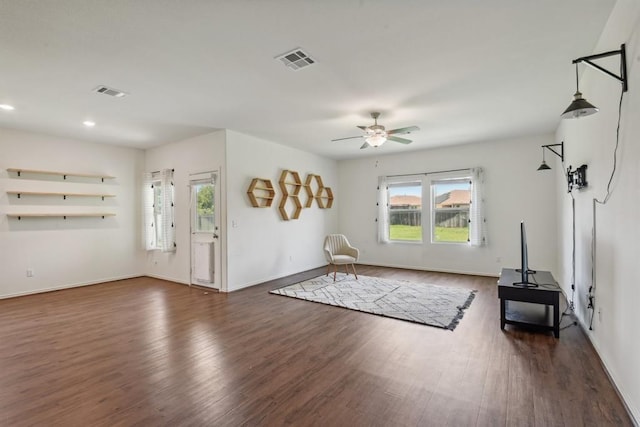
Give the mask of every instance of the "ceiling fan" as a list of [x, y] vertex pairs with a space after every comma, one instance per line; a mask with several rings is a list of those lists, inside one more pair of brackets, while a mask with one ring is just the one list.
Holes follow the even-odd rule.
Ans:
[[378, 147], [388, 140], [404, 144], [408, 144], [412, 142], [412, 140], [401, 138], [394, 135], [408, 134], [414, 131], [418, 131], [420, 127], [412, 126], [395, 129], [386, 131], [384, 126], [378, 125], [377, 120], [381, 113], [372, 111], [371, 116], [374, 120], [374, 124], [370, 126], [356, 126], [364, 131], [364, 135], [343, 138], [333, 139], [332, 142], [350, 139], [361, 138], [365, 138], [365, 143], [359, 148], [363, 149], [370, 146], [374, 147]]

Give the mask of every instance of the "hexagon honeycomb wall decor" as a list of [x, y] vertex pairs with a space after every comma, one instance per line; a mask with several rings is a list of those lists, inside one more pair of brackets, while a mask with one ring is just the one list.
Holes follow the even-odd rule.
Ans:
[[[306, 202], [304, 206], [306, 208], [310, 208], [317, 196], [316, 196], [322, 187], [324, 186], [322, 180], [321, 176], [313, 174], [308, 174], [305, 181], [304, 186], [307, 197]], [[320, 203], [317, 204], [320, 206]]]
[[[298, 219], [302, 210], [302, 204], [299, 198], [299, 194], [303, 184], [297, 172], [288, 170], [283, 170], [280, 176], [279, 184], [282, 194], [278, 209], [283, 220]], [[293, 210], [290, 216], [287, 210], [287, 203], [290, 199], [293, 206]]]
[[275, 196], [275, 192], [271, 180], [259, 178], [253, 178], [247, 192], [250, 202], [253, 207], [270, 207]]
[[316, 198], [319, 208], [324, 209], [329, 209], [332, 207], [334, 196], [331, 188], [322, 186], [318, 190], [316, 194]]

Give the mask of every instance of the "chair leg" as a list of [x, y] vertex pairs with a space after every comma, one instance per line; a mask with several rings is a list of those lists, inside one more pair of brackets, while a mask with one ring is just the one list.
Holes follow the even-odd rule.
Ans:
[[357, 280], [358, 280], [357, 273], [355, 268], [355, 264], [351, 264], [352, 270], [353, 268], [354, 275], [356, 279]]
[[335, 283], [336, 279], [337, 269], [337, 265], [334, 264], [334, 275], [333, 280]]
[[327, 266], [327, 271], [326, 276], [328, 276], [330, 272], [330, 268], [331, 264], [329, 263]]

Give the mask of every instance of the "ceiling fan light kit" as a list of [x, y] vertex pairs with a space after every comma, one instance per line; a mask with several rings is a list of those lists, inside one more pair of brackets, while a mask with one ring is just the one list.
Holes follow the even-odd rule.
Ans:
[[380, 112], [372, 112], [371, 116], [374, 120], [374, 124], [370, 126], [356, 126], [360, 129], [364, 131], [364, 135], [335, 139], [331, 141], [334, 142], [348, 139], [363, 138], [365, 139], [365, 143], [359, 148], [363, 149], [369, 147], [379, 147], [387, 141], [392, 141], [404, 144], [408, 144], [412, 142], [412, 140], [395, 136], [396, 135], [407, 134], [420, 129], [416, 126], [411, 126], [387, 131], [384, 126], [378, 125], [377, 120], [380, 115]]
[[378, 147], [382, 145], [387, 139], [384, 135], [380, 134], [374, 134], [374, 135], [366, 137], [365, 140], [367, 144], [373, 147]]

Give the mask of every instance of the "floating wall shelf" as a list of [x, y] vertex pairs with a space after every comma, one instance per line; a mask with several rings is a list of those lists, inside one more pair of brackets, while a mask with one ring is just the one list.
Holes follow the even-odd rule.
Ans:
[[[8, 190], [6, 193], [10, 195], [14, 195], [18, 198], [25, 196], [60, 196], [65, 200], [69, 197], [98, 197], [103, 200], [107, 197], [115, 197], [115, 195], [100, 191], [95, 193], [64, 191], [64, 187], [68, 188], [76, 184], [67, 182], [54, 184], [60, 189], [55, 191], [33, 190]], [[53, 210], [61, 209], [57, 206], [48, 206], [48, 211], [32, 212], [16, 212], [6, 213], [7, 217], [20, 219], [25, 218], [38, 218], [57, 217], [66, 219], [73, 217], [99, 217], [104, 218], [116, 215], [112, 212], [81, 212], [87, 208], [77, 206], [80, 211], [72, 212], [49, 212]], [[20, 178], [23, 174], [44, 175], [60, 176], [66, 181], [67, 177], [75, 177], [95, 179], [99, 178], [103, 184], [105, 179], [114, 179], [114, 176], [103, 174], [90, 174], [67, 172], [40, 170], [17, 168], [7, 168], [8, 173], [15, 173]], [[70, 208], [66, 204], [65, 209]]]
[[314, 200], [319, 189], [323, 187], [322, 178], [318, 175], [312, 174], [308, 174], [305, 180], [304, 187], [307, 195], [307, 199], [304, 207], [309, 209], [312, 205]]
[[308, 174], [304, 186], [308, 197], [305, 206], [307, 208], [311, 207], [313, 203], [315, 199], [319, 208], [324, 209], [332, 208], [334, 197], [330, 187], [325, 187], [320, 175]]
[[14, 191], [7, 191], [7, 194], [16, 195], [19, 199], [22, 196], [62, 196], [65, 200], [67, 196], [68, 197], [101, 197], [103, 201], [105, 197], [115, 197], [115, 194], [97, 193], [76, 193], [64, 192], [24, 191], [12, 190]]
[[253, 207], [270, 207], [275, 196], [275, 192], [271, 180], [259, 178], [253, 178], [247, 192], [250, 202]]
[[320, 187], [316, 195], [316, 198], [319, 208], [324, 209], [330, 209], [332, 206], [334, 198], [333, 193], [330, 187]]
[[[279, 186], [282, 192], [282, 197], [278, 208], [282, 219], [286, 221], [290, 219], [298, 219], [302, 210], [302, 205], [299, 197], [299, 193], [303, 185], [298, 173], [294, 171], [287, 170], [283, 170], [280, 176], [279, 182]], [[290, 216], [286, 209], [287, 202], [290, 198], [292, 202], [294, 209]], [[288, 186], [293, 188], [289, 190]]]
[[10, 173], [16, 173], [20, 177], [22, 173], [62, 176], [64, 180], [69, 176], [77, 177], [90, 178], [100, 178], [103, 183], [105, 179], [112, 179], [116, 178], [113, 176], [102, 174], [90, 174], [72, 173], [56, 171], [37, 170], [17, 168], [9, 168], [6, 170]]
[[23, 218], [31, 218], [54, 217], [62, 217], [63, 219], [67, 219], [67, 217], [102, 217], [103, 219], [106, 217], [115, 216], [115, 213], [8, 213], [7, 215], [8, 217], [17, 218], [19, 220]]

